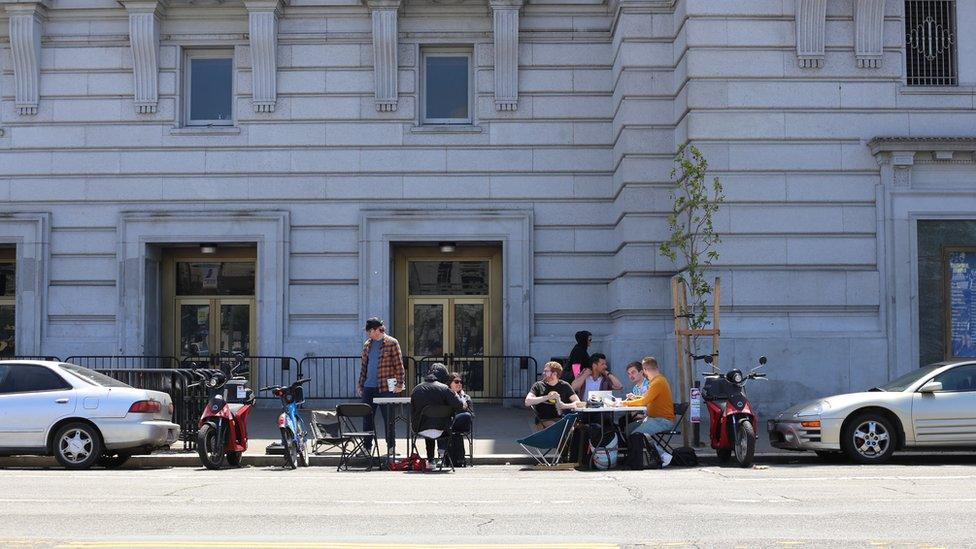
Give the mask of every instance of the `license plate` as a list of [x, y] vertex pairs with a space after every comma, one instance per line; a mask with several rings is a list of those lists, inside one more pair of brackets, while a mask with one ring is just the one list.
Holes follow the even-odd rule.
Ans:
[[775, 421], [773, 420], [768, 420], [767, 423], [767, 431], [774, 431], [775, 429]]

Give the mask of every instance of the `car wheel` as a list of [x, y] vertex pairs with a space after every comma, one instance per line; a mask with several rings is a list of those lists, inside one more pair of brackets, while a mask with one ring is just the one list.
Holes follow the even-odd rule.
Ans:
[[100, 434], [95, 427], [86, 423], [76, 422], [64, 425], [56, 432], [53, 442], [53, 452], [56, 459], [62, 466], [68, 469], [87, 469], [93, 466], [98, 461], [102, 454], [102, 442]]
[[859, 415], [848, 421], [843, 430], [841, 444], [845, 454], [858, 464], [877, 464], [887, 462], [893, 453], [897, 443], [895, 431], [889, 419], [877, 412], [868, 412]]
[[104, 454], [97, 460], [97, 464], [107, 469], [114, 469], [119, 467], [126, 463], [131, 456], [130, 454], [122, 453], [112, 455]]

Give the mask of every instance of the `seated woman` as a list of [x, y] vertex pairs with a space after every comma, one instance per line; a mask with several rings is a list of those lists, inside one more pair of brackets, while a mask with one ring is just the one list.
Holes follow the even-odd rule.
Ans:
[[471, 432], [473, 425], [473, 403], [471, 397], [464, 392], [463, 387], [463, 381], [459, 372], [451, 372], [450, 377], [451, 381], [449, 386], [462, 404], [464, 410], [455, 414], [452, 426], [452, 430], [456, 438], [452, 443], [452, 447], [455, 455], [452, 456], [455, 466], [459, 466], [463, 465], [465, 453], [464, 448], [464, 436]]
[[[667, 380], [661, 373], [659, 365], [656, 359], [652, 357], [645, 357], [642, 361], [642, 367], [644, 375], [649, 381], [648, 389], [644, 395], [625, 400], [622, 405], [634, 407], [646, 407], [646, 415], [643, 419], [629, 424], [627, 430], [627, 436], [636, 431], [646, 435], [655, 434], [673, 427], [675, 420], [671, 389]], [[671, 462], [672, 456], [661, 447], [655, 443], [658, 452], [665, 467]]]

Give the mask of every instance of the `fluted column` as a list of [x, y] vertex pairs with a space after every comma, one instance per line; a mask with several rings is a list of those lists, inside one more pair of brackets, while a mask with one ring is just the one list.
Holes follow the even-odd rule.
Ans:
[[22, 2], [5, 6], [9, 20], [9, 36], [15, 84], [15, 109], [19, 115], [36, 115], [38, 111], [42, 24], [48, 1]]
[[122, 0], [129, 17], [129, 27], [130, 45], [132, 53], [133, 71], [134, 107], [138, 114], [151, 114], [156, 112], [158, 101], [158, 68], [160, 19], [166, 6], [166, 0]]
[[255, 112], [269, 113], [274, 111], [276, 106], [277, 48], [277, 28], [280, 12], [286, 2], [282, 0], [245, 0], [245, 5], [249, 15], [249, 39], [252, 75], [252, 102]]
[[518, 106], [518, 59], [519, 11], [523, 4], [523, 0], [490, 0], [493, 17], [494, 55], [494, 82], [495, 86], [494, 97], [495, 109], [503, 111], [516, 111]]
[[855, 11], [855, 53], [857, 66], [861, 68], [880, 68], [883, 60], [883, 40], [885, 0], [856, 0]]
[[795, 19], [796, 41], [798, 63], [801, 68], [820, 68], [824, 65], [825, 53], [826, 0], [796, 0], [795, 9]]
[[397, 110], [398, 100], [398, 61], [397, 57], [398, 45], [398, 31], [397, 26], [398, 10], [401, 4], [401, 0], [364, 0], [371, 13], [372, 23], [372, 38], [374, 58], [374, 99], [377, 111], [388, 112]]

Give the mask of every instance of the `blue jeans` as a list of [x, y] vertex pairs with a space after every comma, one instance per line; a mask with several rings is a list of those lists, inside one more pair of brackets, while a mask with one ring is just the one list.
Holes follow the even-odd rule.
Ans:
[[[363, 387], [362, 402], [371, 405], [374, 410], [373, 414], [365, 417], [363, 421], [364, 431], [375, 431], [375, 411], [378, 406], [373, 404], [373, 399], [378, 397], [382, 398], [395, 396], [394, 393], [387, 391], [381, 391], [376, 387]], [[388, 447], [392, 446], [393, 433], [389, 428], [386, 406], [380, 404], [379, 408], [382, 415], [386, 439]], [[372, 443], [367, 441], [363, 444], [367, 451], [371, 449]]]
[[[674, 421], [668, 418], [654, 417], [647, 417], [642, 420], [628, 424], [627, 431], [628, 436], [634, 432], [638, 432], [647, 435], [651, 435], [671, 429], [674, 425]], [[659, 454], [663, 455], [665, 452], [663, 448], [655, 442], [655, 446]]]
[[471, 431], [472, 425], [472, 414], [469, 412], [460, 412], [455, 415], [452, 426], [453, 433], [467, 433]]

